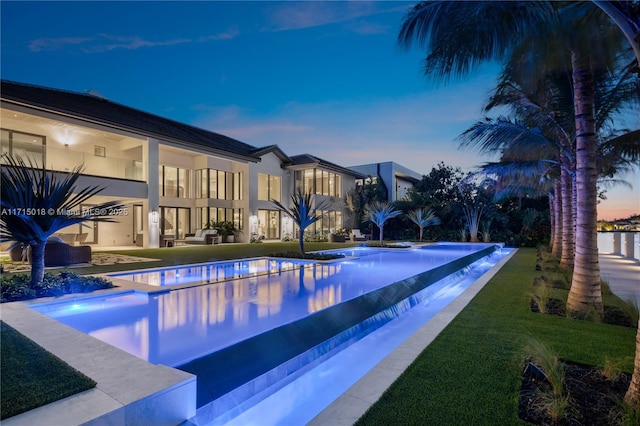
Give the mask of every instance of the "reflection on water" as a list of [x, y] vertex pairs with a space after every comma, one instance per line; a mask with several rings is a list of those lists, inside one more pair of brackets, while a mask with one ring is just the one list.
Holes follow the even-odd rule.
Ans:
[[[244, 261], [227, 262], [228, 274], [244, 271], [240, 278], [170, 291], [149, 296], [139, 293], [121, 294], [117, 296], [79, 299], [74, 302], [64, 302], [35, 305], [34, 308], [64, 323], [153, 363], [161, 363], [172, 366], [178, 365], [332, 306], [443, 264], [468, 254], [468, 250], [445, 250], [441, 252], [429, 250], [371, 250], [359, 259], [335, 263], [312, 265], [305, 263], [265, 260], [252, 264]], [[218, 279], [224, 268], [212, 269], [211, 265], [191, 266], [174, 274], [184, 277], [197, 275], [197, 271], [212, 280]], [[475, 245], [479, 251], [487, 246]]]
[[313, 265], [312, 261], [301, 261], [260, 258], [235, 261], [231, 262], [217, 262], [199, 265], [176, 267], [130, 273], [122, 273], [112, 274], [108, 276], [131, 281], [156, 286], [171, 286], [194, 283], [211, 283], [266, 274], [273, 274]]

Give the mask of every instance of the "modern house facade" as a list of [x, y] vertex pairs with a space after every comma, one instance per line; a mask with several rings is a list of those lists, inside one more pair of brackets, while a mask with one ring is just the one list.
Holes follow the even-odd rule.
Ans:
[[280, 200], [286, 207], [290, 202], [290, 195], [298, 189], [314, 194], [314, 199], [332, 200], [332, 207], [310, 232], [327, 234], [343, 227], [343, 207], [340, 201], [347, 190], [354, 187], [357, 179], [365, 178], [361, 173], [309, 155], [288, 156], [276, 145], [259, 148], [220, 134], [181, 123], [119, 104], [92, 94], [71, 92], [3, 80], [0, 87], [1, 153], [21, 157], [39, 167], [43, 166], [52, 173], [67, 173], [82, 165], [84, 169], [78, 187], [96, 186], [105, 188], [91, 201], [96, 203], [111, 200], [120, 200], [128, 208], [114, 223], [96, 223], [74, 227], [64, 232], [88, 235], [83, 243], [101, 246], [129, 246], [160, 247], [170, 241], [180, 240], [213, 222], [232, 222], [240, 232], [236, 237], [241, 241], [295, 237], [296, 230], [291, 220], [273, 207], [271, 200]]
[[[382, 182], [386, 189], [388, 202], [392, 202], [401, 200], [407, 195], [409, 188], [422, 179], [422, 175], [414, 171], [394, 162], [384, 162], [380, 163], [376, 163], [353, 166], [348, 168], [364, 175], [365, 179], [369, 179], [373, 181], [368, 183]], [[364, 180], [358, 180], [358, 184], [364, 183]]]

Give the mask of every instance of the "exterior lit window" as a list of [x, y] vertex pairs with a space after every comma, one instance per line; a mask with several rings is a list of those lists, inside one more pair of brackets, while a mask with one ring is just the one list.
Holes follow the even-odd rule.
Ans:
[[281, 177], [279, 176], [258, 173], [258, 199], [264, 201], [268, 201], [272, 200], [281, 201]]
[[200, 169], [195, 172], [196, 189], [195, 187], [196, 198], [205, 198], [227, 200], [242, 200], [242, 172], [228, 172], [212, 169]]
[[159, 166], [159, 191], [161, 196], [180, 198], [189, 198], [189, 171], [190, 170], [167, 166]]
[[42, 167], [45, 163], [45, 153], [46, 137], [38, 135], [31, 134], [5, 129], [1, 129], [1, 148], [3, 154], [8, 154], [15, 157], [21, 157], [28, 165], [31, 160], [37, 167]]
[[314, 169], [306, 169], [304, 170], [295, 171], [294, 178], [294, 190], [297, 191], [301, 190], [301, 192], [334, 197], [341, 197], [342, 193], [342, 179], [340, 174]]

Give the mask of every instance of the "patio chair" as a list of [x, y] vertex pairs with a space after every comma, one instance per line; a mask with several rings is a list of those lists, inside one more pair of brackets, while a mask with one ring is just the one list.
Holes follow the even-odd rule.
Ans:
[[359, 241], [366, 241], [370, 240], [370, 235], [366, 234], [362, 234], [360, 230], [358, 229], [353, 229], [351, 232], [351, 240], [352, 242]]

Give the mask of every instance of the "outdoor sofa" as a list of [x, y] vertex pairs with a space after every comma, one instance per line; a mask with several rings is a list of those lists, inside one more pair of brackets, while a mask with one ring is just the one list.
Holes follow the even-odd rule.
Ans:
[[353, 229], [351, 232], [350, 237], [352, 242], [359, 241], [366, 241], [370, 240], [370, 235], [366, 234], [362, 234], [360, 230], [358, 229]]
[[220, 241], [220, 237], [217, 230], [213, 229], [206, 230], [200, 229], [192, 236], [186, 236], [184, 240], [185, 244], [205, 244], [209, 245], [214, 244], [218, 244]]
[[[44, 258], [45, 267], [61, 266], [65, 266], [82, 263], [90, 263], [91, 261], [92, 251], [90, 246], [74, 246], [67, 244], [58, 238], [52, 237], [47, 242], [45, 247]], [[28, 259], [31, 264], [31, 253], [29, 249], [28, 254]]]

